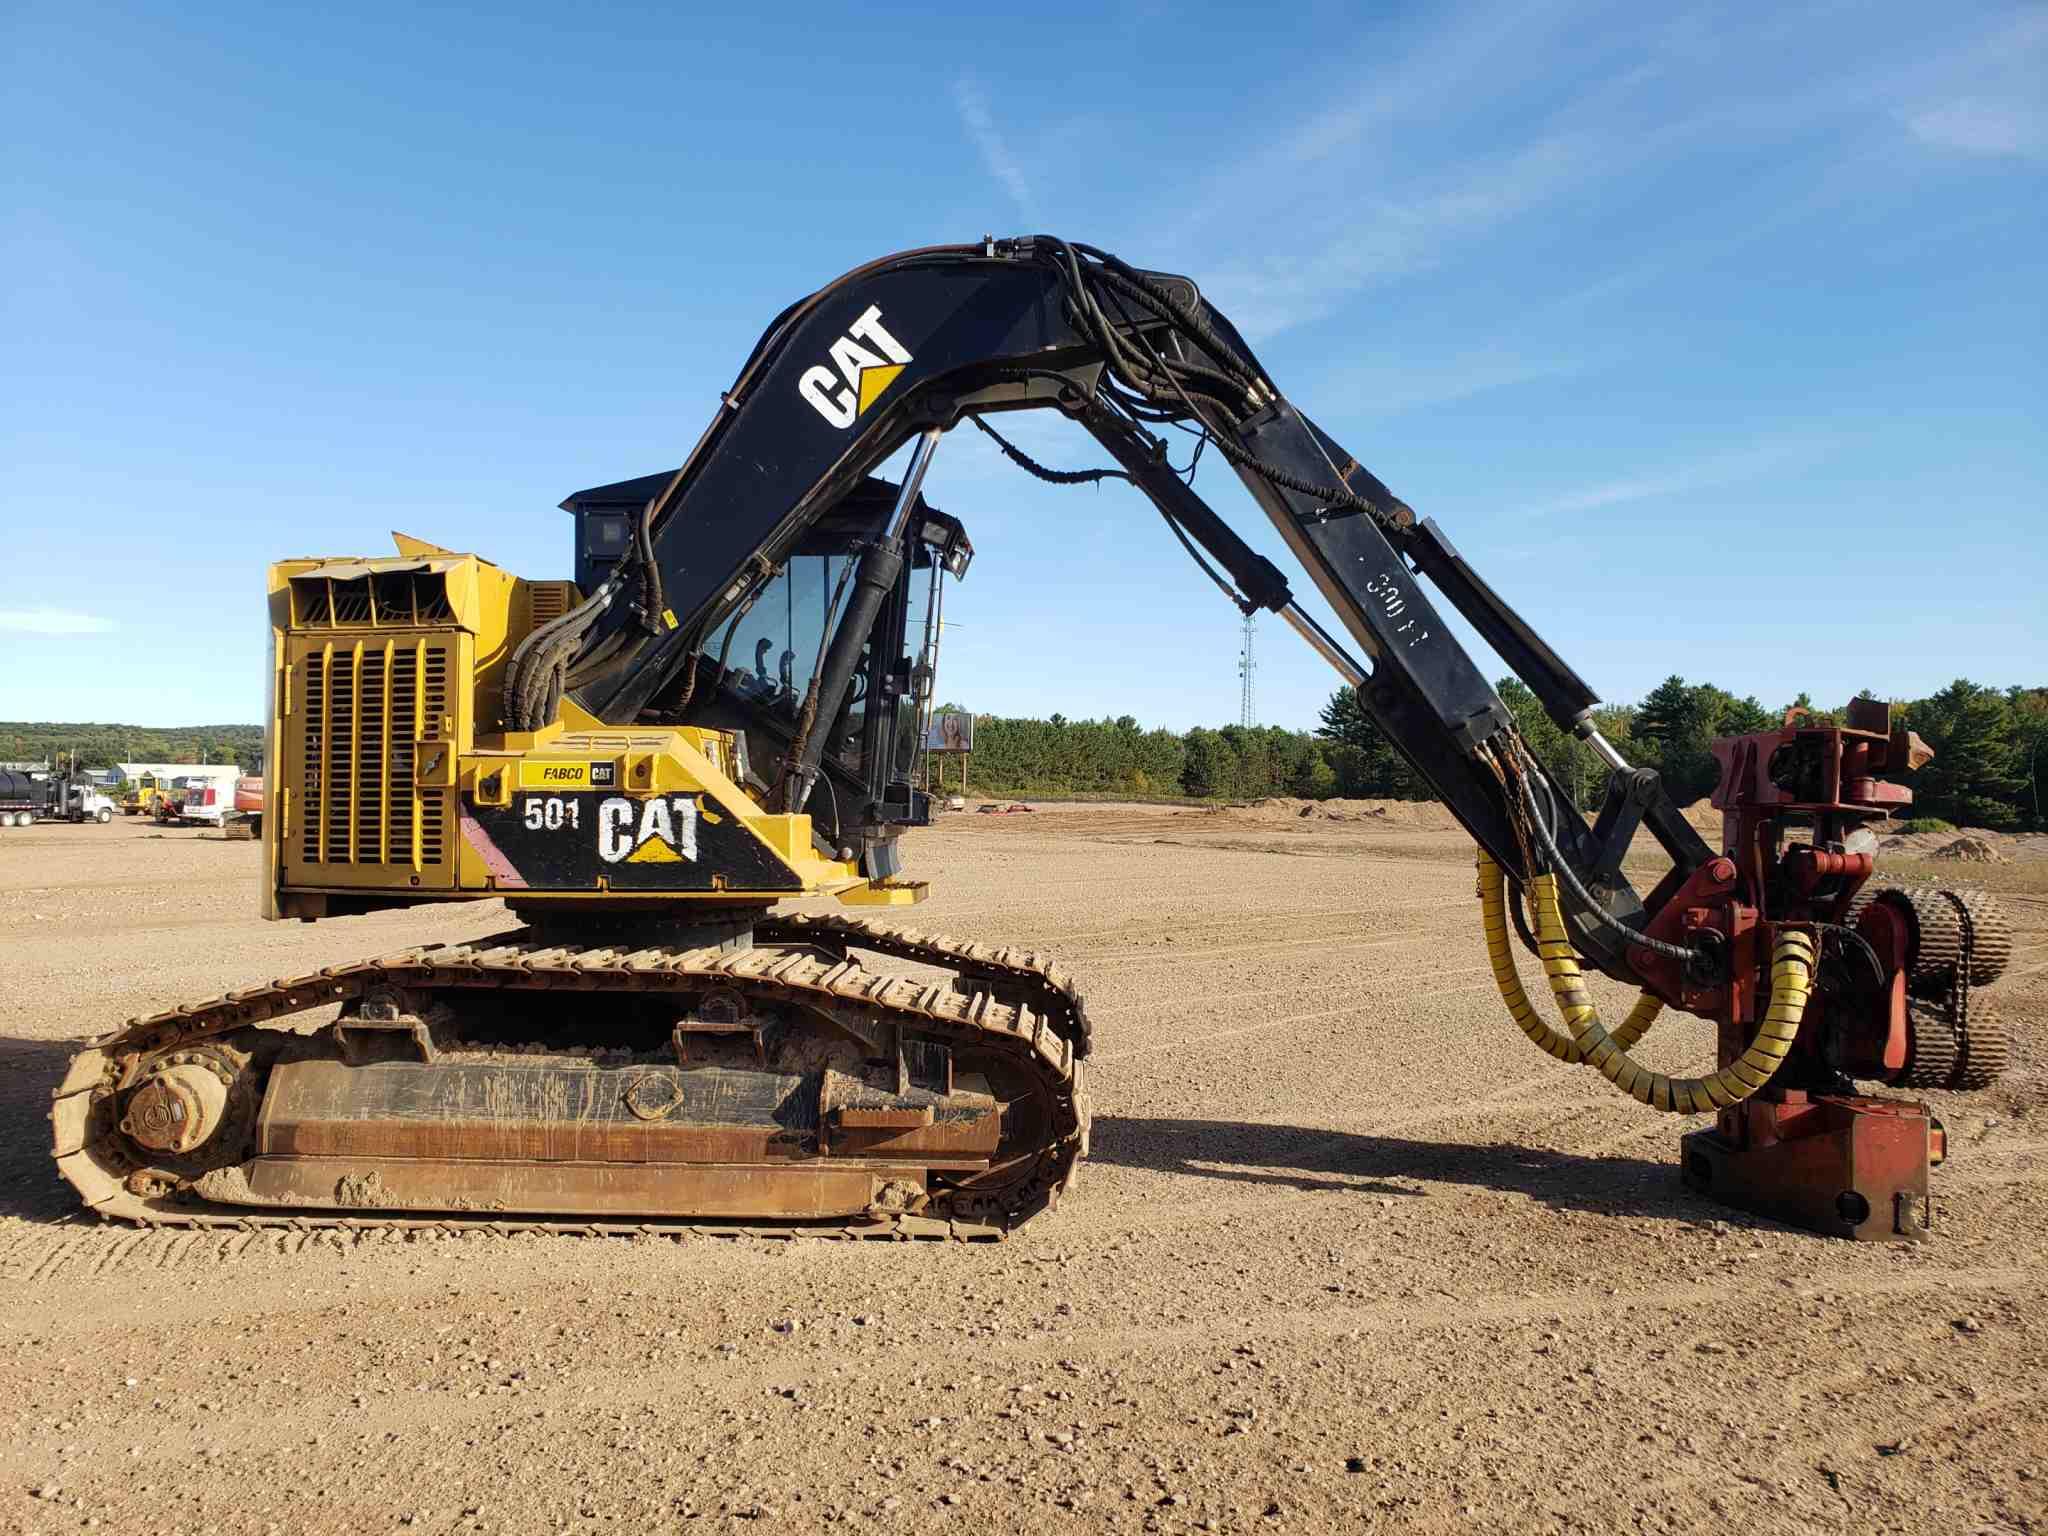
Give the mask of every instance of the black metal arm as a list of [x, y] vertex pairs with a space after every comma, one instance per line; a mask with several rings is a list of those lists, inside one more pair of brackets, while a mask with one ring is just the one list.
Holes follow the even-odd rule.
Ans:
[[[1603, 747], [1623, 789], [1595, 830], [1538, 776], [1556, 843], [1610, 915], [1634, 927], [1644, 920], [1642, 903], [1619, 872], [1620, 854], [1638, 819], [1646, 820], [1685, 871], [1711, 855], [1658, 787], [1645, 785], [1590, 728], [1595, 694], [1461, 558], [1448, 540], [1279, 394], [1237, 332], [1184, 278], [1136, 270], [1095, 249], [1040, 236], [907, 252], [863, 267], [788, 309], [763, 338], [688, 461], [645, 508], [637, 596], [596, 613], [566, 668], [578, 704], [603, 719], [628, 723], [686, 662], [701, 637], [739, 598], [760, 558], [780, 564], [807, 526], [914, 434], [953, 427], [963, 415], [1055, 408], [1089, 429], [1174, 526], [1226, 572], [1241, 606], [1279, 611], [1358, 688], [1363, 707], [1478, 842], [1518, 877], [1531, 873], [1506, 792], [1479, 749], [1510, 734], [1514, 721], [1417, 580], [1424, 575], [1530, 686], [1554, 721]], [[1300, 609], [1284, 575], [1243, 541], [1166, 463], [1163, 445], [1145, 424], [1172, 421], [1197, 429], [1232, 465], [1366, 658], [1362, 664]], [[1612, 930], [1581, 923], [1586, 952], [1611, 974], [1628, 974], [1624, 941]]]

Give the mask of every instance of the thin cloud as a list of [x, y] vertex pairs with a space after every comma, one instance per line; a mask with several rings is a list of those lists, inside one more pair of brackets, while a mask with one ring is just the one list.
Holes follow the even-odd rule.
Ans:
[[1939, 70], [1920, 80], [1907, 98], [1922, 104], [1903, 119], [1912, 137], [1929, 146], [1968, 155], [1996, 157], [2039, 157], [2048, 152], [2048, 101], [2039, 85], [2048, 67], [2048, 8], [2030, 7], [2009, 24], [1982, 35]]
[[[1423, 28], [1393, 59], [1359, 51], [1347, 65], [1328, 71], [1339, 100], [1290, 115], [1303, 92], [1292, 89], [1273, 104], [1279, 110], [1247, 150], [1208, 168], [1191, 188], [1176, 187], [1176, 207], [1162, 216], [1156, 238], [1166, 250], [1200, 252], [1212, 246], [1219, 231], [1228, 237], [1251, 226], [1264, 238], [1275, 215], [1295, 214], [1306, 228], [1319, 229], [1329, 224], [1329, 187], [1370, 174], [1364, 185], [1384, 184], [1397, 131], [1404, 122], [1438, 115], [1445, 100], [1492, 95], [1500, 58], [1524, 58], [1555, 20], [1552, 4], [1508, 3], [1460, 15], [1454, 23]], [[1311, 100], [1330, 92], [1310, 90]]]
[[1574, 377], [1612, 364], [1615, 355], [1528, 355], [1502, 347], [1456, 353], [1446, 357], [1384, 358], [1365, 366], [1333, 372], [1316, 395], [1342, 402], [1348, 410], [1371, 414], [1392, 414], [1421, 407], [1447, 405], [1499, 390], [1547, 380]]
[[0, 609], [0, 630], [48, 635], [78, 635], [110, 632], [117, 627], [114, 621], [100, 616], [75, 611], [44, 607], [21, 609]]
[[[1607, 28], [1571, 0], [1484, 6], [1448, 25], [1380, 29], [1373, 56], [1353, 60], [1354, 88], [1310, 93], [1306, 109], [1278, 99], [1259, 146], [1220, 164], [1155, 220], [1162, 257], [1195, 276], [1254, 342], [1325, 318], [1350, 306], [1358, 295], [1496, 249], [1542, 214], [1580, 220], [1598, 188], [1638, 183], [1697, 157], [1736, 149], [1804, 155], [1806, 178], [1830, 180], [1825, 199], [1803, 198], [1780, 180], [1737, 191], [1721, 223], [1740, 232], [1818, 215], [1834, 202], [1863, 195], [1873, 174], [1886, 175], [1903, 124], [1928, 141], [1979, 155], [2048, 154], [2048, 128], [2037, 85], [2048, 7], [1906, 59], [1873, 44], [1792, 85], [1782, 63], [1759, 75], [1748, 65], [1820, 52], [1833, 36], [1825, 15], [1791, 7], [1763, 21], [1686, 18]], [[1659, 245], [1656, 226], [1628, 222], [1614, 252], [1633, 259], [1609, 289], [1697, 266], [1698, 229]], [[1444, 102], [1490, 102], [1504, 131], [1487, 136], [1443, 132]], [[1858, 152], [1876, 127], [1886, 150]], [[1835, 147], [1816, 157], [1808, 147], [1832, 134]]]
[[996, 123], [984, 92], [975, 80], [964, 76], [954, 79], [952, 93], [964, 125], [980, 153], [986, 169], [1003, 187], [1028, 222], [1035, 222], [1035, 204], [1027, 178]]
[[1910, 131], [1920, 141], [1939, 148], [1986, 156], [2036, 156], [2048, 147], [2048, 112], [2029, 104], [1964, 97], [1918, 113], [1907, 120]]
[[1254, 342], [1329, 313], [1358, 289], [1427, 268], [1444, 258], [1447, 249], [1534, 209], [1591, 174], [1591, 147], [1566, 137], [1535, 142], [1484, 165], [1462, 168], [1436, 185], [1403, 198], [1387, 197], [1348, 210], [1341, 233], [1319, 244], [1310, 244], [1213, 270], [1204, 285]]
[[1634, 503], [1688, 495], [1746, 481], [1816, 455], [1824, 445], [1810, 438], [1768, 440], [1743, 450], [1592, 485], [1542, 501], [1524, 509], [1527, 516], [1570, 515]]

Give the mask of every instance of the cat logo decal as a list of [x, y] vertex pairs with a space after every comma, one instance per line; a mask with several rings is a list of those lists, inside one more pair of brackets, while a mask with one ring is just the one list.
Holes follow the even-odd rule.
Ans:
[[883, 326], [879, 306], [870, 306], [830, 348], [831, 366], [821, 364], [810, 367], [799, 380], [799, 393], [834, 429], [848, 429], [895, 382], [912, 360], [912, 354]]
[[657, 796], [641, 802], [622, 797], [607, 797], [598, 806], [598, 852], [607, 864], [696, 862], [697, 856], [698, 808], [694, 797], [688, 795]]

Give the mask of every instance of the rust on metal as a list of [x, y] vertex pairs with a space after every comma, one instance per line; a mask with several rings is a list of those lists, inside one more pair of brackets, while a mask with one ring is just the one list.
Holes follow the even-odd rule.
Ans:
[[[517, 1228], [582, 1229], [557, 1217], [733, 1222], [772, 1233], [818, 1230], [841, 1236], [997, 1236], [1055, 1202], [1085, 1151], [1088, 1111], [1079, 1076], [1088, 1033], [1080, 994], [1039, 957], [846, 920], [768, 919], [753, 949], [626, 949], [554, 944], [524, 932], [469, 945], [430, 946], [243, 991], [137, 1020], [75, 1058], [51, 1110], [59, 1168], [89, 1206], [110, 1219], [197, 1226], [414, 1224], [420, 1211]], [[567, 991], [599, 1018], [679, 1001], [670, 1049], [655, 1056], [491, 1046], [459, 1039], [464, 1020], [499, 1020], [518, 995]], [[202, 1134], [178, 1095], [202, 1090], [165, 1072], [210, 1059], [230, 1099]], [[935, 985], [870, 971], [847, 952], [855, 948], [949, 967], [952, 981]], [[264, 1025], [339, 1000], [344, 1019], [310, 1036]], [[182, 1129], [156, 1147], [129, 1132], [138, 1115]]]

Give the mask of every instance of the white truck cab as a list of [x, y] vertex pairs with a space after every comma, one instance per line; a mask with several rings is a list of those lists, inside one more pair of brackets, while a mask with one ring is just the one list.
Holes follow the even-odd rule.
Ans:
[[172, 782], [183, 787], [175, 801], [177, 820], [182, 823], [220, 827], [233, 809], [235, 785], [241, 771], [237, 764], [191, 765]]
[[80, 823], [90, 821], [105, 824], [112, 820], [117, 808], [113, 800], [96, 788], [85, 784], [73, 783], [68, 786], [63, 812], [67, 819]]
[[224, 785], [217, 781], [194, 778], [188, 783], [180, 816], [181, 821], [220, 827], [232, 807], [233, 788], [231, 783]]

